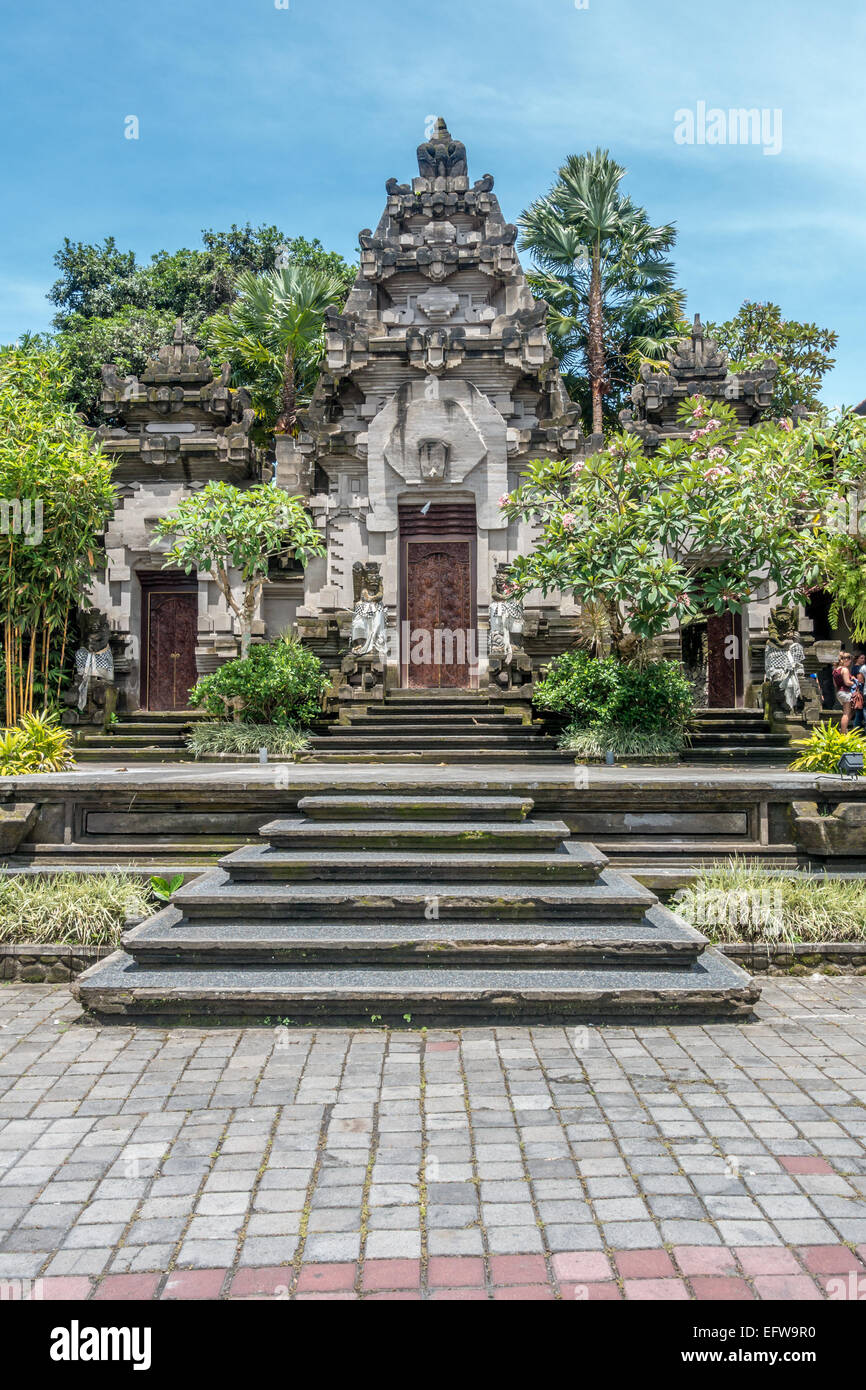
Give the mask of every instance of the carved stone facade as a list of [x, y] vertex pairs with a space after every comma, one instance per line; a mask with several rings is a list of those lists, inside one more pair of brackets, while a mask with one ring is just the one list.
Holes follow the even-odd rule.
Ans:
[[[118, 504], [105, 536], [106, 568], [90, 587], [89, 600], [107, 617], [115, 645], [125, 646], [126, 658], [116, 671], [119, 709], [183, 707], [189, 679], [209, 671], [239, 651], [235, 622], [215, 584], [207, 575], [176, 575], [162, 570], [164, 545], [154, 539], [153, 524], [208, 481], [222, 479], [244, 487], [257, 480], [258, 468], [250, 433], [254, 415], [247, 394], [230, 388], [228, 366], [215, 373], [209, 360], [184, 336], [179, 322], [172, 343], [164, 346], [142, 375], [120, 379], [113, 365], [103, 367], [102, 410], [107, 422], [96, 433], [105, 450], [114, 457]], [[167, 653], [184, 673], [181, 689], [165, 698], [155, 677], [155, 658], [150, 682], [147, 677], [149, 647], [155, 651], [162, 647], [193, 646], [195, 650]], [[191, 622], [186, 615], [192, 607], [196, 616]], [[151, 591], [158, 594], [158, 602], [151, 603]]]
[[[546, 306], [532, 297], [516, 252], [517, 227], [505, 222], [489, 174], [470, 184], [464, 148], [440, 121], [418, 151], [419, 176], [410, 183], [386, 182], [386, 206], [376, 229], [360, 232], [360, 270], [343, 312], [327, 313], [325, 364], [298, 440], [279, 442], [276, 482], [306, 498], [327, 540], [327, 559], [314, 560], [307, 569], [297, 629], [321, 655], [342, 650], [351, 625], [353, 563], [373, 561], [380, 566], [389, 640], [388, 685], [405, 683], [412, 635], [407, 585], [414, 555], [442, 541], [444, 574], [455, 555], [472, 569], [470, 642], [477, 654], [470, 683], [485, 686], [488, 676], [488, 613], [493, 573], [533, 543], [532, 527], [507, 524], [499, 505], [530, 459], [543, 455], [576, 458], [585, 451], [578, 409], [566, 396], [546, 332]], [[575, 609], [555, 596], [529, 595], [526, 604], [528, 629], [550, 626]], [[475, 510], [470, 538], [462, 524], [459, 539], [448, 522], [457, 508]], [[422, 568], [427, 576], [439, 572], [432, 562]], [[433, 594], [428, 611], [439, 611]], [[438, 680], [433, 658], [430, 681]]]
[[702, 395], [710, 401], [722, 401], [732, 405], [741, 429], [757, 423], [765, 416], [771, 400], [774, 380], [778, 370], [775, 362], [769, 359], [756, 369], [740, 373], [730, 372], [727, 355], [714, 340], [707, 339], [699, 317], [696, 313], [690, 336], [667, 353], [669, 369], [655, 372], [645, 363], [640, 369], [640, 380], [631, 391], [632, 405], [619, 413], [624, 429], [636, 434], [650, 447], [656, 446], [664, 439], [687, 438], [688, 432], [677, 420], [677, 410], [688, 396]]

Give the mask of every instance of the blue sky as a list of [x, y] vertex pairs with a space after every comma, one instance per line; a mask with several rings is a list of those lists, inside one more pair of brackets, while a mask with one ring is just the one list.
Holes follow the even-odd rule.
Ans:
[[[44, 296], [56, 274], [51, 258], [64, 236], [89, 242], [110, 234], [144, 260], [156, 249], [198, 245], [201, 228], [267, 221], [354, 257], [358, 230], [378, 221], [387, 176], [410, 177], [427, 116], [441, 113], [467, 146], [471, 178], [491, 171], [505, 214], [511, 220], [550, 183], [564, 156], [602, 144], [630, 169], [626, 187], [654, 219], [678, 224], [677, 264], [690, 311], [709, 319], [728, 316], [745, 297], [777, 300], [786, 314], [839, 330], [838, 364], [823, 393], [830, 404], [854, 403], [866, 396], [863, 283], [866, 176], [863, 102], [866, 10], [851, 0], [731, 0], [714, 5], [691, 0], [591, 0], [581, 10], [568, 0], [287, 0], [158, 0], [133, 5], [124, 0], [20, 0], [5, 12], [0, 65], [0, 110], [5, 135], [0, 222], [0, 342], [49, 325], [52, 311]], [[682, 145], [674, 141], [675, 112], [706, 107], [781, 110], [783, 146], [775, 156], [754, 145]], [[140, 139], [124, 139], [124, 120], [132, 114], [140, 121]]]

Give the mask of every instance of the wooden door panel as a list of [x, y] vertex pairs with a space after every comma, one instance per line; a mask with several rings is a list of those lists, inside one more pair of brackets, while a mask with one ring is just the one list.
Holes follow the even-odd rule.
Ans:
[[743, 691], [743, 652], [741, 615], [730, 612], [709, 616], [707, 622], [707, 659], [708, 665], [707, 690], [707, 703], [709, 708], [733, 708], [739, 704]]
[[470, 660], [474, 655], [472, 551], [469, 540], [421, 540], [408, 542], [406, 550], [406, 608], [411, 650], [404, 654], [409, 685], [415, 687], [467, 688], [471, 682]]
[[195, 650], [197, 630], [197, 596], [194, 591], [164, 592], [155, 590], [147, 594], [147, 708], [154, 710], [170, 710], [187, 709], [189, 702], [189, 691], [196, 682]]

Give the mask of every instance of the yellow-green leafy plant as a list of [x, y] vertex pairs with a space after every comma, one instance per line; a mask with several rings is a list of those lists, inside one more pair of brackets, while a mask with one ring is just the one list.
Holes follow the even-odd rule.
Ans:
[[844, 734], [834, 722], [823, 722], [815, 726], [809, 738], [794, 741], [793, 746], [803, 748], [804, 752], [791, 764], [791, 770], [837, 773], [840, 759], [843, 753], [858, 753], [866, 755], [866, 739], [856, 730], [848, 730]]
[[10, 776], [63, 771], [75, 766], [71, 750], [71, 732], [58, 724], [56, 715], [48, 713], [23, 714], [18, 725], [5, 729], [0, 737], [0, 776]]

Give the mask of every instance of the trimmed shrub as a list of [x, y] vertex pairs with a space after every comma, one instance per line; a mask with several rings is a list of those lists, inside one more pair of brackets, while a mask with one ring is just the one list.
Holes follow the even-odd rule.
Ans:
[[[685, 727], [692, 711], [692, 690], [678, 662], [660, 661], [641, 666], [623, 663], [613, 657], [595, 658], [583, 651], [575, 650], [556, 656], [543, 680], [537, 684], [534, 701], [539, 708], [566, 716], [570, 722], [563, 739], [564, 745], [591, 756], [596, 744], [601, 752], [611, 749], [620, 752], [677, 752], [683, 747]], [[583, 751], [573, 741], [585, 733], [593, 736]]]
[[293, 726], [283, 726], [221, 722], [194, 724], [186, 740], [187, 746], [197, 759], [207, 754], [236, 754], [245, 755], [256, 754], [263, 745], [271, 757], [289, 757], [309, 747], [309, 738], [304, 732]]
[[677, 912], [713, 942], [845, 942], [866, 940], [866, 879], [843, 880], [803, 874], [777, 875], [735, 858], [726, 864], [705, 870], [689, 887], [679, 890], [671, 904]]
[[90, 874], [66, 872], [55, 875], [0, 874], [0, 941], [12, 943], [30, 942], [87, 945], [118, 945], [127, 918], [147, 916], [153, 910], [147, 880], [133, 873], [111, 872]]
[[299, 641], [287, 635], [274, 642], [254, 644], [246, 657], [228, 661], [216, 671], [202, 678], [190, 692], [190, 704], [214, 716], [225, 718], [232, 714], [231, 700], [238, 698], [243, 702], [239, 717], [243, 723], [285, 727], [292, 726], [307, 727], [319, 713], [321, 696], [330, 679], [317, 657]]

